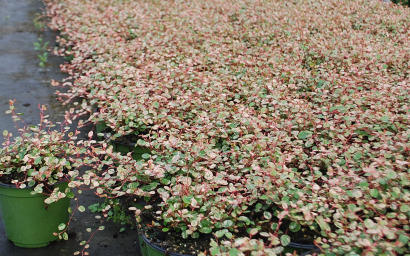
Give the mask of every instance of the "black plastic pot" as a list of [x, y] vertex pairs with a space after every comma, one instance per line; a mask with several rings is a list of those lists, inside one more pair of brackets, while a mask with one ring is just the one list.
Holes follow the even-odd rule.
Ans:
[[[143, 159], [142, 156], [144, 154], [150, 154], [150, 150], [148, 148], [140, 146], [135, 143], [125, 143], [118, 140], [111, 140], [108, 134], [104, 134], [104, 137], [98, 137], [101, 139], [105, 139], [113, 146], [113, 150], [122, 154], [126, 154], [130, 152], [132, 152], [132, 156], [134, 160], [139, 160]], [[100, 122], [96, 123], [96, 133], [102, 133], [108, 126], [103, 122]]]
[[[139, 240], [141, 251], [142, 256], [163, 256], [167, 255], [174, 256], [191, 256], [193, 255], [182, 254], [171, 252], [167, 252], [165, 249], [158, 246], [150, 242], [150, 240], [140, 232], [139, 235]], [[293, 242], [286, 246], [284, 251], [282, 252], [283, 256], [286, 253], [292, 253], [296, 252], [297, 254], [301, 256], [305, 256], [315, 252], [319, 252], [319, 248], [312, 244], [305, 244], [293, 243]]]
[[319, 251], [319, 248], [312, 244], [303, 244], [291, 242], [290, 244], [286, 246], [284, 251], [282, 252], [285, 253], [292, 253], [296, 252], [301, 256], [307, 255]]
[[193, 255], [182, 254], [173, 252], [169, 252], [159, 246], [154, 244], [150, 242], [148, 238], [140, 232], [139, 233], [139, 242], [142, 256], [166, 256], [164, 255], [171, 256], [191, 256]]
[[143, 159], [142, 155], [145, 154], [150, 154], [150, 150], [148, 148], [139, 146], [134, 143], [122, 143], [114, 140], [109, 143], [113, 146], [113, 150], [122, 154], [126, 154], [130, 152], [132, 152], [131, 156], [132, 154], [133, 159], [138, 160], [139, 160]]

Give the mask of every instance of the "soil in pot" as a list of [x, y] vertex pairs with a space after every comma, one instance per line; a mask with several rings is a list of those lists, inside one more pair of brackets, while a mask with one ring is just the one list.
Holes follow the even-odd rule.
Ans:
[[[164, 232], [158, 227], [152, 225], [156, 211], [153, 206], [153, 209], [143, 211], [140, 216], [142, 220], [140, 224], [140, 233], [144, 236], [140, 236], [140, 244], [151, 244], [155, 247], [161, 248], [167, 252], [172, 253], [170, 252], [181, 254], [196, 255], [200, 252], [208, 251], [210, 241], [213, 237], [212, 234], [207, 235], [202, 233], [200, 239], [185, 239], [181, 237], [180, 233], [176, 232]], [[284, 220], [281, 226], [283, 233], [290, 236], [292, 242], [286, 247], [282, 253], [283, 256], [287, 253], [297, 253], [297, 255], [301, 254], [312, 253], [318, 250], [318, 249], [313, 242], [318, 235], [317, 232], [311, 230], [307, 227], [302, 227], [298, 232], [290, 232], [289, 227], [290, 221]], [[238, 235], [248, 236], [245, 229], [242, 229]], [[258, 219], [258, 213], [255, 213], [247, 217]], [[265, 238], [261, 236], [257, 236], [253, 238]]]
[[190, 238], [186, 239], [182, 238], [181, 234], [176, 232], [164, 232], [159, 228], [152, 225], [154, 213], [152, 210], [148, 211], [146, 210], [141, 213], [141, 222], [139, 226], [139, 231], [145, 238], [149, 243], [157, 247], [161, 248], [167, 253], [172, 253], [190, 255], [196, 255], [201, 252], [206, 251], [209, 247], [210, 239], [213, 237], [210, 235], [202, 234], [200, 238], [196, 239]]

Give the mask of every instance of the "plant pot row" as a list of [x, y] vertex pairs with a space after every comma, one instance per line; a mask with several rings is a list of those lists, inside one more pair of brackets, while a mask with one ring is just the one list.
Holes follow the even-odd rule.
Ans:
[[[46, 206], [44, 203], [45, 196], [40, 194], [32, 195], [33, 188], [20, 189], [13, 186], [0, 183], [0, 211], [4, 224], [7, 237], [17, 246], [31, 248], [43, 247], [58, 239], [53, 233], [58, 232], [58, 226], [62, 223], [67, 223], [69, 215], [68, 210], [70, 203], [70, 198], [64, 198], [55, 203]], [[174, 252], [169, 252], [165, 249], [153, 243], [140, 231], [138, 237], [142, 255], [145, 256], [161, 256], [165, 255], [178, 256], [191, 256]], [[292, 242], [285, 248], [284, 253], [293, 253], [304, 254], [312, 252], [317, 249], [314, 245], [295, 243]], [[61, 190], [67, 189], [67, 182], [56, 185]]]
[[[142, 232], [138, 232], [138, 238], [142, 256], [164, 256], [168, 255], [173, 256], [193, 256], [188, 254], [182, 254], [175, 252], [170, 252], [164, 248], [161, 247], [150, 241], [150, 239], [145, 236]], [[307, 255], [318, 251], [318, 249], [315, 245], [311, 244], [304, 244], [291, 242], [291, 243], [283, 249], [282, 255], [289, 253], [300, 255]]]

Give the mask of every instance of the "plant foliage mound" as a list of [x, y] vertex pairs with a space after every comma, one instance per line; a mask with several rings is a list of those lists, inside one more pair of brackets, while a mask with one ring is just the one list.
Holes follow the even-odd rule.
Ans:
[[151, 149], [152, 154], [139, 161], [113, 153], [109, 145], [94, 146], [94, 153], [105, 156], [84, 178], [84, 182], [93, 186], [100, 195], [113, 197], [138, 196], [159, 207], [155, 224], [165, 232], [176, 231], [186, 238], [210, 234], [215, 238], [210, 245], [210, 254], [252, 253], [263, 255], [278, 253], [293, 240], [294, 234], [302, 230], [315, 232], [314, 243], [326, 254], [372, 255], [409, 253], [409, 124], [409, 22], [410, 12], [407, 7], [392, 5], [380, 1], [300, 0], [291, 1], [221, 0], [195, 1], [47, 0], [51, 28], [60, 31], [58, 53], [71, 58], [62, 68], [71, 75], [63, 84], [71, 89], [66, 93], [60, 93], [61, 99], [70, 100], [80, 96], [83, 100], [76, 110], [76, 115], [88, 114], [90, 123], [104, 122], [112, 131], [114, 137], [144, 133], [134, 143]]

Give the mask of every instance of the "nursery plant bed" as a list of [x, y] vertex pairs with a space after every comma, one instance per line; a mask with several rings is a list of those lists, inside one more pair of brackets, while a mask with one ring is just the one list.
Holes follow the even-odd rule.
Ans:
[[[206, 253], [228, 252], [274, 254], [297, 240], [293, 234], [276, 226], [281, 220], [292, 220], [297, 227], [305, 225], [319, 234], [314, 241], [324, 254], [345, 255], [353, 251], [359, 254], [404, 254], [410, 252], [408, 231], [409, 197], [407, 173], [408, 167], [408, 91], [407, 39], [409, 35], [409, 9], [377, 1], [301, 1], [186, 1], [175, 3], [168, 1], [117, 1], [102, 9], [101, 3], [93, 1], [49, 0], [50, 27], [65, 33], [58, 50], [64, 55], [73, 55], [75, 65], [64, 66], [77, 81], [67, 84], [70, 88], [67, 98], [81, 97], [87, 99], [79, 107], [80, 112], [88, 112], [96, 103], [102, 108], [97, 118], [94, 114], [89, 121], [104, 120], [114, 129], [113, 138], [138, 131], [146, 125], [151, 125], [150, 146], [156, 154], [147, 161], [135, 161], [129, 157], [118, 157], [109, 150], [95, 150], [96, 156], [100, 151], [108, 161], [97, 162], [94, 174], [83, 178], [89, 184], [99, 184], [99, 195], [103, 197], [130, 194], [163, 200], [155, 218], [147, 223], [169, 233], [174, 230], [184, 237], [200, 237], [204, 232], [218, 237]], [[134, 149], [128, 143], [125, 152], [133, 153]], [[145, 146], [143, 142], [131, 139], [131, 143]], [[104, 172], [105, 165], [112, 165], [108, 173]], [[254, 209], [260, 216], [249, 216]], [[237, 238], [235, 244], [224, 239]], [[78, 15], [80, 10], [88, 10], [84, 15]], [[100, 20], [111, 20], [108, 26]], [[101, 179], [100, 171], [106, 175]]]
[[[154, 210], [149, 210], [141, 213], [141, 221], [139, 224], [139, 228], [138, 237], [142, 255], [151, 256], [161, 256], [165, 255], [182, 256], [187, 256], [196, 255], [202, 252], [209, 250], [209, 244], [214, 235], [213, 233], [207, 234], [201, 234], [200, 238], [195, 239], [191, 238], [186, 239], [182, 238], [180, 233], [174, 232], [163, 232], [160, 227], [155, 226], [151, 224], [154, 219]], [[289, 253], [300, 255], [305, 255], [319, 251], [319, 248], [313, 244], [313, 238], [317, 235], [314, 231], [303, 230], [290, 234], [292, 239], [295, 242], [290, 242], [284, 249], [281, 254], [282, 255]], [[246, 232], [244, 230], [242, 235], [247, 236]]]

